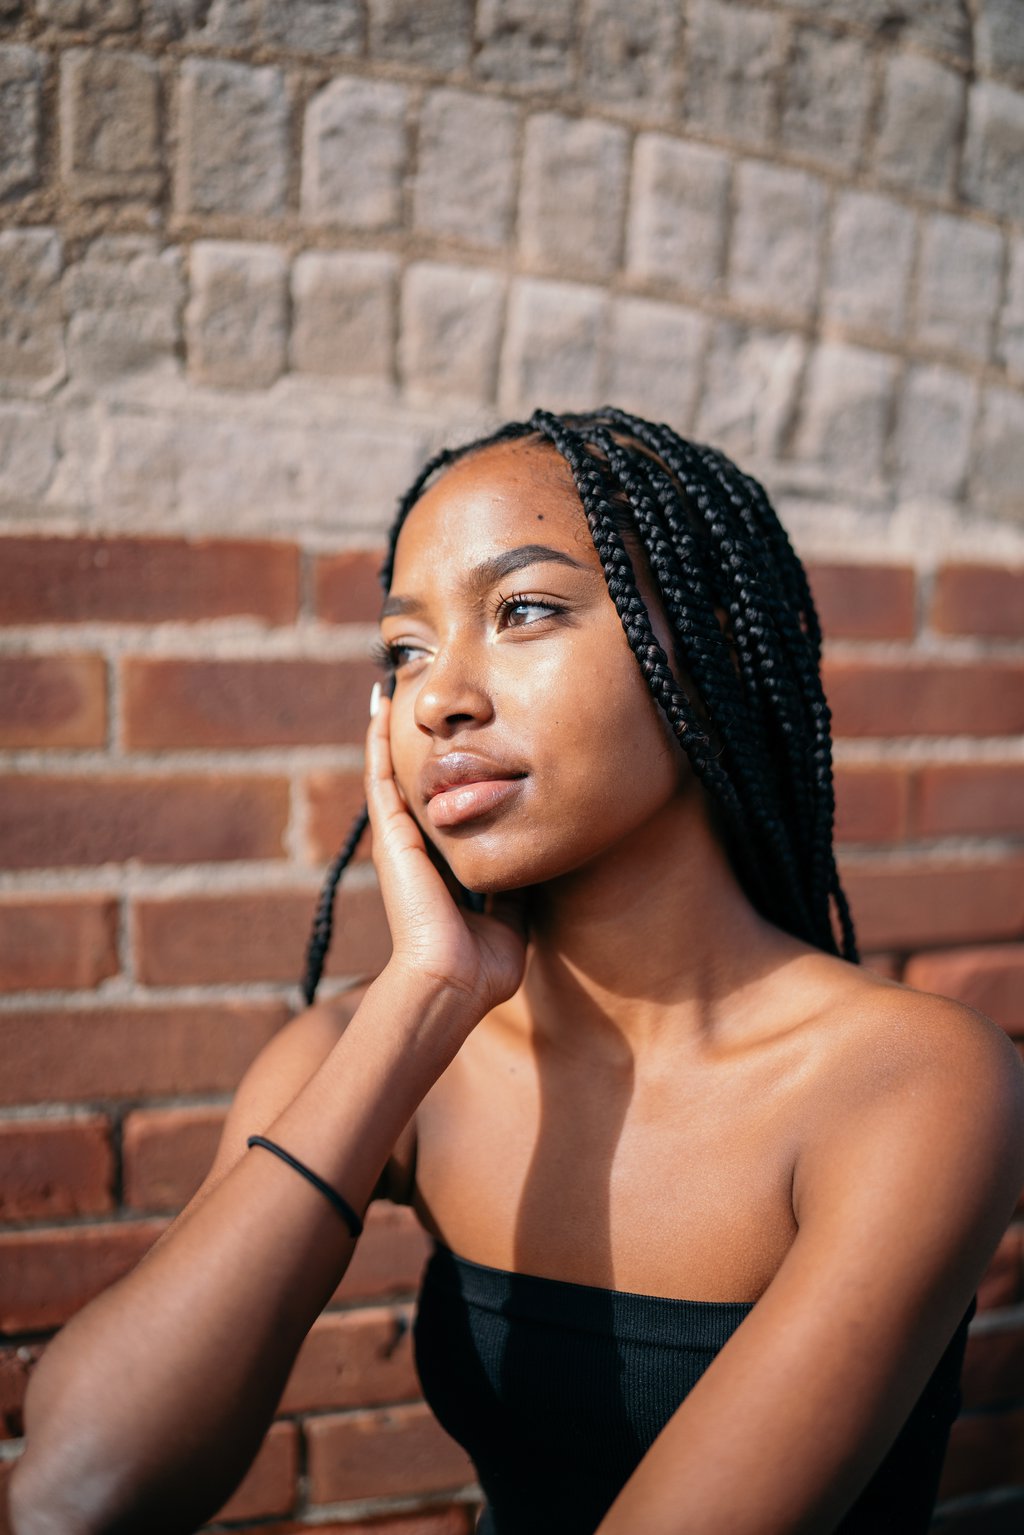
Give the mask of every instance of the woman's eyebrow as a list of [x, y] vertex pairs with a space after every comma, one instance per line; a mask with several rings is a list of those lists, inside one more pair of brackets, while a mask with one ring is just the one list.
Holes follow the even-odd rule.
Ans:
[[[530, 565], [545, 562], [557, 562], [588, 574], [599, 574], [593, 568], [578, 561], [564, 551], [538, 544], [528, 544], [504, 551], [472, 568], [466, 575], [464, 586], [468, 591], [485, 590], [513, 572]], [[390, 616], [406, 615], [421, 612], [425, 605], [419, 599], [390, 594], [384, 601], [381, 612], [381, 620]]]

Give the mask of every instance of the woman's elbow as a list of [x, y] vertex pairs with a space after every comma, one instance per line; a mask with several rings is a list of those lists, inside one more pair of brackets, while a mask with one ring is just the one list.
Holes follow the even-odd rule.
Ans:
[[87, 1486], [69, 1485], [67, 1477], [60, 1467], [49, 1462], [49, 1457], [26, 1451], [15, 1466], [8, 1483], [8, 1518], [11, 1535], [103, 1535], [112, 1528], [94, 1515], [99, 1512], [91, 1509]]

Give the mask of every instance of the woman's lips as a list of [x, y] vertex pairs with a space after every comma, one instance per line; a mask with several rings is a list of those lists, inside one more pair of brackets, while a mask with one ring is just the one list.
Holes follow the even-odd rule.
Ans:
[[455, 786], [432, 796], [426, 804], [426, 814], [435, 828], [447, 828], [473, 819], [503, 804], [515, 795], [521, 787], [524, 779], [520, 777], [512, 779], [490, 779]]

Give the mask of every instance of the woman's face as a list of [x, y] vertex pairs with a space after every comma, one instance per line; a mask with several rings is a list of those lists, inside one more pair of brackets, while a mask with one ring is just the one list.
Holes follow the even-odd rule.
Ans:
[[[380, 633], [397, 668], [391, 719], [391, 747], [396, 777], [412, 815], [464, 885], [479, 892], [518, 888], [579, 868], [656, 819], [689, 785], [696, 786], [684, 754], [648, 690], [610, 597], [569, 468], [555, 449], [514, 442], [479, 451], [448, 469], [415, 504], [400, 534]], [[636, 573], [656, 634], [670, 656], [669, 630], [644, 570]], [[439, 787], [449, 770], [482, 780], [476, 789]]]

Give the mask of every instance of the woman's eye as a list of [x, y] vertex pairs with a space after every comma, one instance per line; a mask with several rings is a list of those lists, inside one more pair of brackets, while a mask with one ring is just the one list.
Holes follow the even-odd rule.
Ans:
[[524, 611], [540, 612], [545, 617], [562, 611], [558, 606], [546, 601], [516, 595], [511, 597], [501, 599], [498, 606], [498, 616], [504, 615], [511, 627], [523, 627], [537, 619], [518, 620], [516, 615]]
[[418, 648], [395, 642], [384, 642], [378, 640], [371, 645], [370, 652], [370, 659], [385, 671], [392, 672], [396, 670], [408, 660], [410, 654], [415, 652]]
[[[543, 618], [552, 616], [564, 611], [561, 606], [546, 600], [534, 599], [518, 594], [505, 598], [499, 598], [494, 610], [495, 620], [501, 622], [503, 627], [519, 628], [527, 627]], [[379, 639], [370, 646], [370, 659], [386, 672], [394, 672], [425, 653], [424, 648], [413, 643], [387, 642]]]

